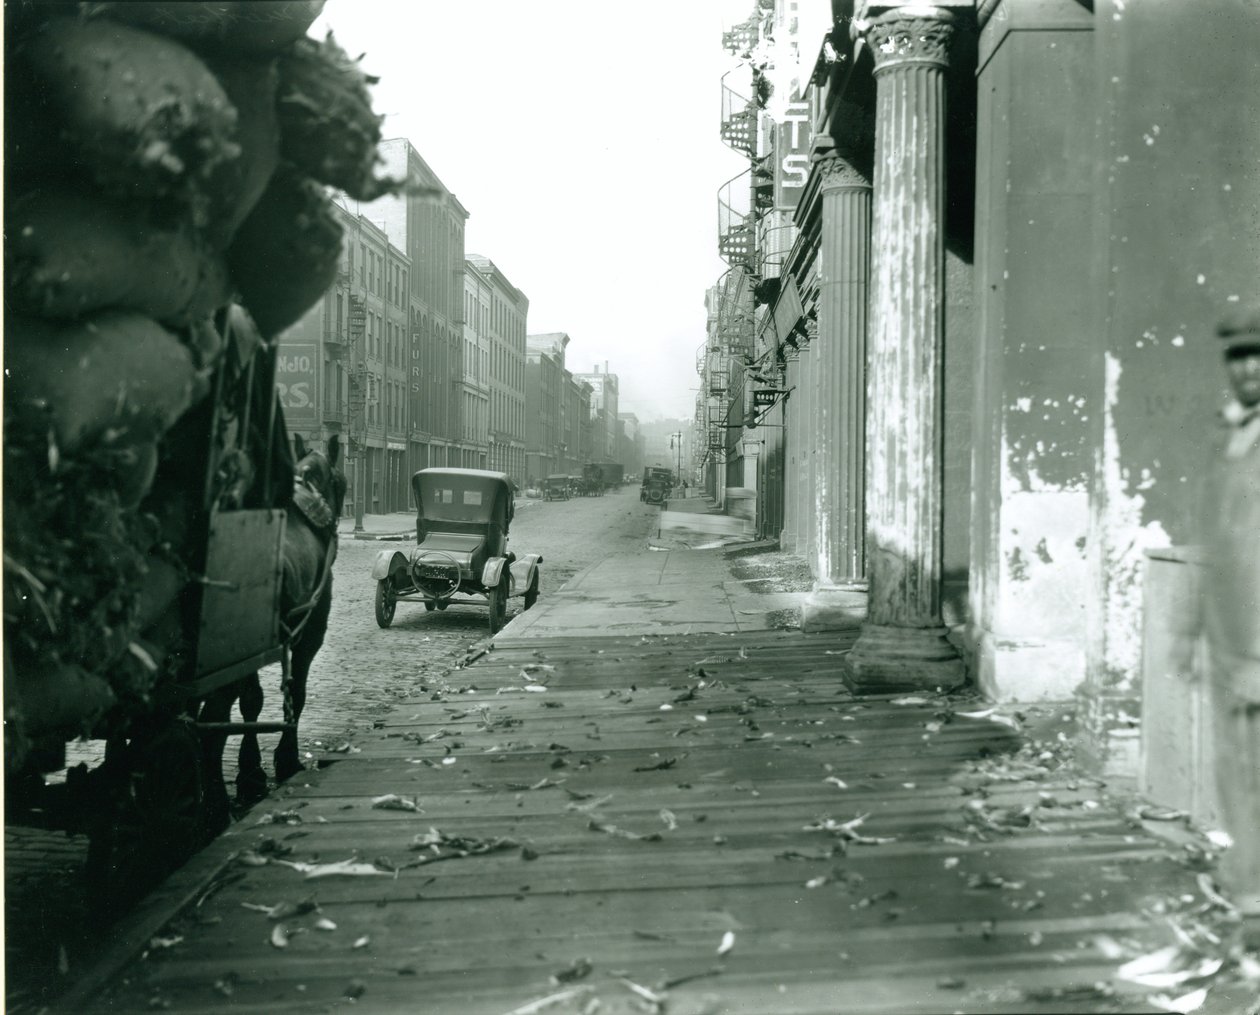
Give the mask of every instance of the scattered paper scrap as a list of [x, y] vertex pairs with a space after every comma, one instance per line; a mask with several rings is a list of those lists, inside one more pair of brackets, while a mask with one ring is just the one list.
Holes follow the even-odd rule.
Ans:
[[352, 857], [342, 861], [318, 864], [277, 859], [271, 862], [289, 867], [306, 874], [306, 880], [332, 876], [391, 876], [391, 872], [380, 870], [374, 865], [357, 861]]
[[422, 812], [416, 800], [391, 793], [373, 798], [371, 806], [375, 809], [396, 810], [414, 812]]
[[550, 995], [525, 1004], [506, 1012], [505, 1015], [541, 1015], [549, 1009], [554, 1008], [566, 1003], [584, 1001], [594, 996], [594, 989], [588, 986], [582, 986]]
[[1165, 995], [1155, 995], [1147, 998], [1147, 1003], [1161, 1010], [1186, 1015], [1197, 1010], [1203, 1006], [1207, 997], [1207, 988], [1201, 988], [1172, 999]]
[[728, 930], [724, 934], [717, 950], [718, 956], [724, 956], [730, 953], [734, 946], [735, 942], [735, 936], [734, 932]]

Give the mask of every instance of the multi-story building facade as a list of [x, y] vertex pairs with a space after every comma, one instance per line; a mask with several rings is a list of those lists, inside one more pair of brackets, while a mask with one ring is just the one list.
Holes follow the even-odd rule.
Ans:
[[410, 498], [405, 450], [411, 407], [407, 397], [411, 344], [408, 328], [408, 291], [412, 269], [411, 260], [369, 213], [372, 209], [341, 197], [335, 201], [334, 212], [346, 235], [336, 282], [303, 318], [281, 336], [277, 384], [289, 429], [317, 442], [340, 433], [348, 442], [347, 474], [350, 485], [346, 505], [346, 513], [390, 511], [408, 507]]
[[618, 440], [618, 452], [614, 459], [625, 467], [625, 474], [629, 479], [639, 476], [644, 465], [644, 440], [637, 415], [629, 412], [620, 412], [618, 416], [620, 426]]
[[561, 458], [561, 471], [571, 475], [581, 475], [583, 465], [594, 460], [594, 430], [591, 412], [591, 386], [565, 369], [562, 381], [562, 403], [560, 421], [564, 452]]
[[594, 461], [615, 462], [618, 445], [619, 377], [609, 371], [609, 363], [605, 361], [602, 373], [597, 363], [591, 373], [574, 373], [575, 377], [587, 383], [591, 389], [591, 415], [593, 430], [591, 440], [591, 454]]
[[489, 356], [489, 337], [487, 331], [490, 315], [491, 295], [489, 282], [477, 268], [466, 260], [464, 278], [463, 333], [464, 337], [461, 400], [461, 420], [460, 465], [466, 468], [487, 468], [490, 413]]
[[464, 436], [462, 413], [466, 385], [463, 358], [465, 337], [463, 331], [466, 209], [440, 180], [406, 138], [386, 140], [379, 147], [385, 171], [394, 176], [407, 175], [424, 193], [385, 196], [372, 204], [371, 213], [391, 239], [412, 259], [407, 305], [410, 348], [407, 396], [410, 414], [405, 446], [408, 473], [429, 466], [461, 466], [471, 446]]
[[562, 423], [566, 384], [564, 363], [565, 351], [570, 339], [566, 333], [543, 333], [526, 337], [526, 399], [526, 465], [527, 479], [538, 479], [566, 470], [561, 467], [567, 459], [568, 446]]
[[520, 485], [527, 479], [526, 455], [526, 346], [528, 298], [513, 285], [492, 260], [472, 253], [467, 260], [469, 270], [477, 273], [485, 287], [481, 329], [486, 337], [489, 361], [488, 467], [505, 473]]

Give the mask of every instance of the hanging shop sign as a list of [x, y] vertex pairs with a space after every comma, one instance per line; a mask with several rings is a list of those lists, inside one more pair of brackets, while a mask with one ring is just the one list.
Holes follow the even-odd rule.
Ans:
[[795, 209], [808, 179], [810, 166], [809, 153], [812, 134], [810, 119], [810, 108], [808, 103], [798, 100], [788, 103], [781, 122], [776, 127], [774, 207], [784, 210]]

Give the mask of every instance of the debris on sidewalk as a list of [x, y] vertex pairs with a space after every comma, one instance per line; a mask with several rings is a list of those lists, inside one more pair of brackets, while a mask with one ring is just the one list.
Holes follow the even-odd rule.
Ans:
[[593, 969], [592, 962], [587, 958], [583, 957], [575, 960], [567, 966], [554, 972], [551, 976], [551, 982], [555, 985], [559, 985], [576, 982], [589, 976]]
[[371, 805], [373, 809], [396, 810], [417, 813], [423, 813], [415, 798], [408, 798], [392, 793], [372, 798]]
[[440, 861], [520, 848], [521, 842], [507, 837], [481, 838], [448, 834], [430, 826], [428, 832], [415, 835], [410, 847], [414, 851], [421, 851], [425, 854], [408, 863], [405, 867], [414, 867]]
[[843, 841], [864, 845], [880, 845], [897, 841], [896, 837], [886, 836], [878, 837], [865, 835], [857, 831], [870, 815], [862, 814], [846, 822], [839, 822], [830, 817], [823, 817], [802, 827], [807, 831], [822, 831], [829, 832]]
[[275, 858], [271, 859], [271, 863], [288, 867], [305, 874], [307, 880], [336, 876], [392, 876], [392, 872], [383, 870], [372, 864], [359, 862], [352, 857], [345, 860], [327, 863], [312, 863], [293, 861]]

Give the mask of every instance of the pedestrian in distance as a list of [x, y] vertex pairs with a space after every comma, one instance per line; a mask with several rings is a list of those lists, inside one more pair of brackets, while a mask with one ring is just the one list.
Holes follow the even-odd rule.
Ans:
[[1234, 842], [1222, 858], [1218, 877], [1244, 915], [1260, 915], [1260, 308], [1259, 304], [1223, 319], [1216, 330], [1223, 343], [1224, 366], [1234, 397], [1222, 412], [1223, 436], [1213, 469], [1207, 505], [1206, 543], [1210, 568], [1206, 589], [1205, 624], [1210, 660], [1213, 751], [1218, 801], [1222, 823]]

